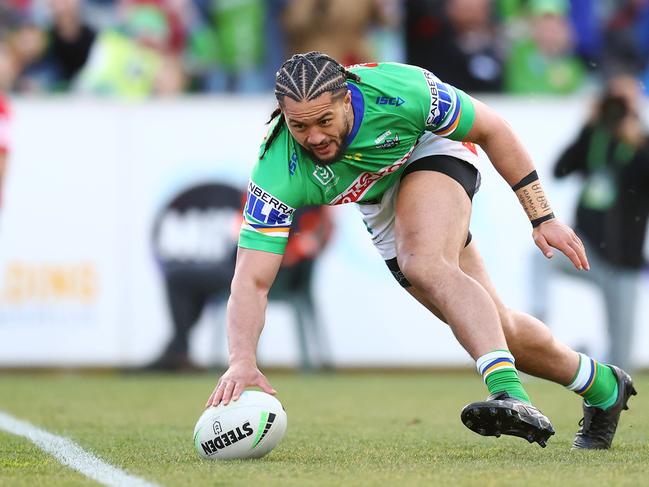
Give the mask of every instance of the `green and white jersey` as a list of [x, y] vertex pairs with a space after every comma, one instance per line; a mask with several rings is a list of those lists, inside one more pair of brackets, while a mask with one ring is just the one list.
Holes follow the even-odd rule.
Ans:
[[352, 98], [354, 125], [346, 141], [346, 151], [342, 160], [327, 166], [315, 163], [291, 135], [285, 123], [263, 158], [259, 159], [253, 170], [249, 185], [239, 242], [241, 247], [283, 254], [295, 210], [306, 205], [331, 205], [377, 201], [386, 190], [399, 181], [401, 174], [421, 135], [428, 130], [438, 136], [461, 141], [471, 129], [475, 113], [471, 100], [464, 92], [442, 82], [430, 72], [418, 67], [394, 63], [373, 63], [354, 66], [349, 70], [360, 76], [361, 83], [347, 82]]

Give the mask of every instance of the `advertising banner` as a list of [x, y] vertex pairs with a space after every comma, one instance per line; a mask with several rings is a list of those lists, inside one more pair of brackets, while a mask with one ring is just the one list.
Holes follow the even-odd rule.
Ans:
[[[230, 97], [123, 103], [83, 99], [14, 100], [13, 145], [0, 229], [0, 367], [67, 366], [139, 366], [152, 361], [171, 341], [173, 326], [167, 279], [175, 262], [187, 263], [190, 255], [202, 255], [206, 264], [224, 258], [235, 243], [240, 211], [236, 210], [236, 190], [244, 192], [274, 105], [273, 97]], [[353, 204], [331, 209], [334, 222], [332, 239], [314, 269], [315, 306], [331, 364], [344, 367], [388, 366], [411, 367], [470, 365], [471, 361], [448, 329], [400, 288], [375, 250]], [[482, 188], [475, 197], [471, 229], [502, 300], [515, 309], [532, 310], [535, 281], [532, 264], [536, 249], [531, 238], [531, 228], [512, 191], [481, 152]], [[551, 168], [558, 154], [577, 133], [588, 111], [588, 99], [529, 100], [494, 98], [486, 100], [509, 121], [534, 157], [556, 212], [570, 222], [578, 187], [577, 180], [559, 184], [551, 178]], [[560, 339], [599, 358], [604, 353], [606, 340], [604, 308], [596, 288], [565, 276], [553, 280], [548, 323]], [[300, 363], [302, 350], [294, 306], [285, 300], [271, 300], [258, 356], [264, 365], [292, 366]], [[222, 364], [226, 361], [225, 308], [228, 287], [207, 297], [199, 322], [188, 335], [192, 358], [201, 364]], [[649, 322], [649, 280], [645, 276], [640, 293], [633, 353], [635, 364], [649, 366], [649, 330], [641, 324]], [[198, 196], [202, 187], [233, 189], [226, 208], [213, 209]], [[190, 206], [182, 196], [192, 194]]]

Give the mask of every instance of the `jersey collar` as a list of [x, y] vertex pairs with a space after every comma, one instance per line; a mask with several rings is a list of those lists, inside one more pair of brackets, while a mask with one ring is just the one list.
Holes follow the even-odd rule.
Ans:
[[363, 96], [359, 89], [354, 85], [348, 82], [348, 89], [350, 90], [352, 98], [352, 108], [354, 116], [354, 124], [351, 131], [347, 137], [345, 143], [348, 148], [351, 145], [359, 130], [364, 116], [364, 101]]

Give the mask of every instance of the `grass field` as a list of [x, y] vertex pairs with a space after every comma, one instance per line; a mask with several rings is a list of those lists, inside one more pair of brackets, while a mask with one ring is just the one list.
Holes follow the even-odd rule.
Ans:
[[[377, 486], [410, 485], [543, 486], [554, 485], [649, 486], [649, 392], [649, 374], [637, 375], [635, 379], [639, 395], [630, 401], [631, 410], [624, 413], [612, 451], [570, 452], [570, 446], [582, 412], [578, 397], [556, 385], [532, 379], [526, 386], [536, 405], [551, 419], [557, 432], [545, 449], [514, 437], [483, 438], [463, 427], [458, 416], [464, 404], [483, 398], [487, 393], [476, 373], [419, 373], [268, 374], [288, 414], [289, 427], [285, 439], [271, 454], [260, 460], [217, 463], [200, 460], [193, 450], [192, 431], [217, 374], [171, 375], [70, 374], [0, 374], [0, 410], [59, 435], [66, 436], [112, 465], [164, 486]], [[35, 486], [96, 485], [91, 480], [67, 468], [23, 438], [0, 432], [0, 486]]]

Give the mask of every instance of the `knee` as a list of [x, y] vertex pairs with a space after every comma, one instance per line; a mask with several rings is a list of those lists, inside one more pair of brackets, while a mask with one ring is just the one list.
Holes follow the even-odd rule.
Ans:
[[443, 258], [422, 258], [410, 255], [403, 257], [399, 257], [398, 262], [400, 269], [409, 282], [418, 289], [424, 292], [433, 299], [442, 298], [445, 290], [449, 288], [450, 282], [455, 278], [457, 273], [461, 272], [459, 265], [453, 264], [450, 260]]

